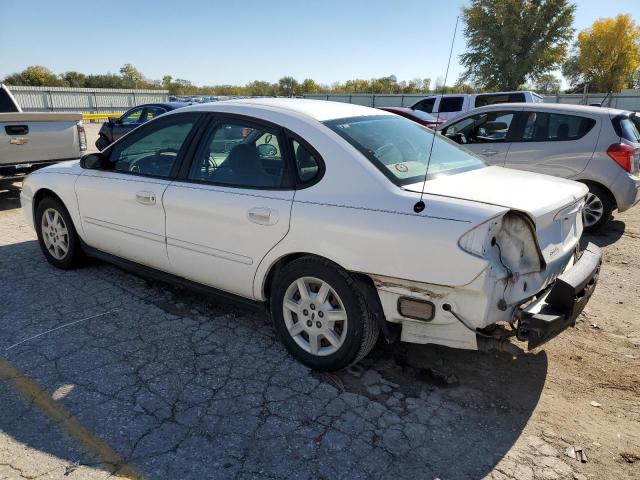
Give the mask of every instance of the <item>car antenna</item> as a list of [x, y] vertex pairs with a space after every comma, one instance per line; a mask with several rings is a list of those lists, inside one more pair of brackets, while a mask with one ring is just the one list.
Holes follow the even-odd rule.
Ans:
[[[423, 183], [421, 191], [420, 199], [413, 207], [415, 213], [421, 213], [425, 208], [425, 204], [423, 200], [424, 192], [433, 149], [437, 133], [434, 128], [434, 131], [427, 164]], [[451, 45], [450, 52], [441, 94], [440, 105], [444, 97], [450, 64], [459, 20], [459, 16], [457, 16]], [[441, 108], [438, 108], [436, 119], [436, 129], [439, 121]]]

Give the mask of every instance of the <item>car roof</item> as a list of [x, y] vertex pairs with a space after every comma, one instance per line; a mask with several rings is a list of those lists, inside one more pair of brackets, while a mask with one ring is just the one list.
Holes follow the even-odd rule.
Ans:
[[408, 107], [375, 107], [378, 109], [388, 111], [400, 111], [409, 113], [414, 112], [414, 110]]
[[204, 104], [192, 105], [185, 109], [189, 111], [209, 111], [213, 112], [218, 111], [220, 106], [235, 106], [258, 107], [264, 109], [281, 112], [285, 111], [290, 113], [301, 114], [321, 122], [335, 119], [362, 116], [385, 115], [393, 115], [392, 113], [386, 112], [378, 109], [346, 103], [312, 99], [280, 98], [248, 98], [244, 99], [234, 99]]
[[472, 110], [469, 112], [478, 111], [487, 111], [499, 109], [509, 108], [527, 110], [541, 110], [558, 111], [580, 113], [586, 113], [598, 115], [606, 115], [629, 114], [630, 112], [623, 110], [605, 107], [590, 106], [558, 103], [542, 103], [538, 102], [534, 103], [522, 103], [501, 103], [489, 105]]

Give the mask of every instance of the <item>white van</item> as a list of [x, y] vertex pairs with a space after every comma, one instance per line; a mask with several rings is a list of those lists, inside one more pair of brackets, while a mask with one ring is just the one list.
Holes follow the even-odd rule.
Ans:
[[433, 95], [425, 98], [415, 103], [410, 108], [415, 110], [419, 110], [436, 115], [441, 119], [447, 121], [464, 113], [475, 108], [501, 103], [529, 103], [544, 102], [543, 97], [531, 91], [517, 91], [513, 92], [501, 92], [478, 94], [457, 94]]

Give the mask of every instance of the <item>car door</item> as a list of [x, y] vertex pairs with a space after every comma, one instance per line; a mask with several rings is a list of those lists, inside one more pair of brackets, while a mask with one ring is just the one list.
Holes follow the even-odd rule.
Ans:
[[91, 247], [148, 266], [167, 271], [168, 265], [165, 238], [165, 214], [162, 204], [162, 196], [177, 171], [178, 162], [189, 142], [188, 138], [199, 116], [193, 112], [163, 117], [146, 125], [128, 137], [114, 144], [102, 153], [107, 157], [106, 167], [99, 170], [85, 170], [76, 182], [75, 187], [85, 240]]
[[113, 141], [117, 140], [133, 129], [144, 123], [143, 119], [144, 107], [138, 107], [130, 110], [123, 115], [112, 124], [112, 131]]
[[597, 143], [600, 127], [596, 127], [598, 117], [585, 114], [567, 114], [551, 112], [524, 110], [520, 115], [518, 132], [507, 155], [505, 166], [511, 168], [536, 172], [567, 178], [571, 178], [584, 170], [592, 157]]
[[506, 157], [511, 145], [511, 140], [516, 127], [514, 120], [518, 111], [510, 110], [492, 110], [470, 115], [445, 126], [442, 130], [445, 136], [459, 143], [479, 156], [488, 164], [493, 165], [504, 166]]
[[252, 299], [254, 275], [261, 260], [288, 232], [290, 213], [294, 192], [285, 140], [279, 127], [246, 118], [230, 118], [222, 116], [213, 118], [193, 158], [191, 165], [165, 192], [163, 202], [166, 214], [167, 249], [172, 272], [182, 277]]

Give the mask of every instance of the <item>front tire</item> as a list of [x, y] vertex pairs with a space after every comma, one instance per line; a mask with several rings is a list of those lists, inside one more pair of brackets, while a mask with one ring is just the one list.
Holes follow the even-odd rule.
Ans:
[[583, 212], [583, 224], [585, 232], [595, 232], [601, 230], [608, 222], [611, 217], [613, 209], [613, 203], [608, 192], [596, 185], [588, 185], [589, 191], [587, 195], [586, 203]]
[[363, 359], [374, 346], [380, 331], [366, 304], [364, 297], [351, 277], [347, 272], [328, 261], [312, 257], [303, 257], [288, 264], [280, 271], [275, 280], [270, 299], [271, 313], [275, 328], [288, 351], [297, 359], [313, 369], [324, 371], [334, 371], [342, 369]]
[[83, 254], [79, 239], [70, 216], [62, 203], [56, 199], [47, 196], [37, 206], [35, 217], [35, 224], [39, 243], [44, 256], [51, 265], [61, 269], [70, 269], [76, 267], [83, 258]]

